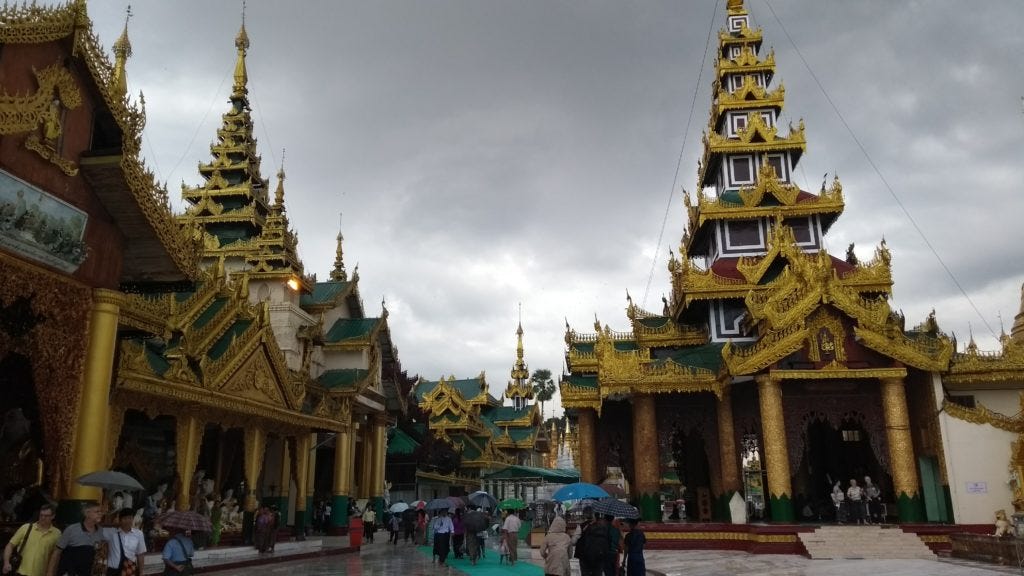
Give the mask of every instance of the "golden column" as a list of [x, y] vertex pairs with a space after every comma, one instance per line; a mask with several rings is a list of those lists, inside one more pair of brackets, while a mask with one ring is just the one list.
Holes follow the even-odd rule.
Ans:
[[348, 526], [348, 501], [352, 495], [352, 452], [351, 433], [348, 426], [335, 434], [335, 442], [332, 505], [332, 512], [331, 523], [334, 528]]
[[724, 385], [721, 396], [717, 403], [717, 411], [719, 446], [721, 465], [721, 480], [723, 495], [731, 498], [732, 493], [740, 491], [741, 485], [736, 445], [731, 397], [731, 385]]
[[263, 429], [253, 426], [244, 428], [244, 472], [246, 484], [245, 503], [245, 512], [254, 512], [256, 508], [256, 488], [265, 454], [266, 434]]
[[599, 482], [597, 466], [596, 449], [596, 411], [589, 408], [581, 408], [577, 410], [578, 432], [578, 447], [579, 465], [581, 476], [581, 481], [591, 483]]
[[359, 427], [359, 434], [362, 441], [359, 476], [360, 474], [359, 497], [364, 499], [368, 499], [372, 496], [371, 489], [373, 478], [374, 448], [374, 440], [371, 427], [368, 421], [364, 420]]
[[302, 479], [306, 492], [306, 509], [309, 516], [306, 518], [307, 522], [312, 519], [313, 506], [313, 502], [315, 495], [315, 487], [318, 437], [317, 433], [313, 432], [305, 436], [305, 441], [309, 444], [306, 451], [307, 457], [307, 463], [305, 475]]
[[887, 435], [894, 490], [900, 522], [915, 522], [923, 520], [922, 502], [918, 490], [919, 484], [912, 440], [910, 432], [904, 381], [902, 377], [880, 379], [883, 411]]
[[386, 430], [387, 419], [385, 414], [378, 414], [373, 417], [373, 424], [372, 431], [374, 442], [374, 448], [373, 473], [371, 479], [370, 495], [374, 498], [382, 498], [384, 494], [385, 471], [387, 443]]
[[309, 519], [311, 518], [310, 509], [310, 503], [306, 500], [311, 497], [311, 492], [307, 488], [307, 479], [309, 475], [310, 451], [312, 447], [310, 434], [302, 434], [297, 437], [288, 439], [294, 454], [294, 478], [296, 486], [296, 508], [294, 525], [296, 533], [302, 535]]
[[107, 469], [109, 400], [117, 338], [120, 297], [118, 292], [96, 288], [93, 292], [93, 304], [89, 320], [88, 346], [84, 366], [82, 393], [79, 407], [72, 459], [69, 498], [73, 500], [99, 500], [102, 494], [99, 488], [78, 485], [75, 479], [92, 472]]
[[287, 438], [281, 438], [281, 466], [279, 478], [279, 504], [278, 504], [282, 519], [282, 523], [287, 524], [291, 479], [291, 462], [289, 444]]
[[178, 510], [188, 510], [192, 508], [192, 502], [191, 497], [193, 488], [192, 484], [193, 476], [197, 467], [205, 424], [192, 413], [176, 416], [176, 462], [179, 487], [176, 497], [176, 505]]
[[772, 380], [769, 375], [761, 375], [756, 378], [759, 389], [760, 405], [768, 485], [770, 513], [771, 519], [778, 522], [791, 522], [795, 519], [792, 502], [790, 472], [784, 418], [781, 387], [779, 382]]
[[641, 515], [644, 520], [660, 520], [660, 500], [658, 494], [660, 486], [660, 461], [657, 430], [655, 401], [653, 394], [640, 394], [634, 393], [632, 397], [633, 433], [633, 454], [637, 499]]

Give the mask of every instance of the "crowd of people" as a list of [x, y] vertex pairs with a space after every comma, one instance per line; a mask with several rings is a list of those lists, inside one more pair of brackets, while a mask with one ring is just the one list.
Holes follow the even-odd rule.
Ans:
[[859, 485], [857, 479], [850, 479], [847, 488], [843, 489], [841, 481], [836, 481], [833, 487], [831, 495], [832, 502], [835, 509], [835, 518], [838, 523], [870, 524], [884, 522], [884, 509], [881, 499], [881, 492], [878, 486], [874, 484], [869, 476], [864, 476], [864, 486]]

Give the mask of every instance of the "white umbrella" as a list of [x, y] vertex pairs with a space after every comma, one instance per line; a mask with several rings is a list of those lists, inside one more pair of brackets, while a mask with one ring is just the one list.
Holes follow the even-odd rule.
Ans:
[[389, 507], [389, 511], [394, 514], [400, 513], [405, 511], [411, 507], [409, 505], [403, 502], [397, 502]]
[[97, 487], [109, 490], [121, 490], [138, 491], [145, 490], [139, 481], [125, 473], [114, 471], [97, 471], [82, 476], [76, 481], [81, 485], [86, 486]]

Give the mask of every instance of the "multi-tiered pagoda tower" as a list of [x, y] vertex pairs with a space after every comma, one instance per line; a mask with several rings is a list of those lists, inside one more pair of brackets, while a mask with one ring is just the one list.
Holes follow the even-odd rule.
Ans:
[[[845, 207], [839, 178], [824, 182], [817, 194], [799, 188], [792, 175], [807, 145], [802, 120], [795, 127], [783, 122], [784, 87], [773, 85], [775, 54], [762, 51], [762, 30], [753, 28], [742, 0], [728, 1], [726, 30], [720, 31], [711, 109], [695, 196], [685, 195], [688, 223], [677, 255], [670, 257], [672, 291], [661, 314], [648, 312], [628, 301], [629, 332], [616, 332], [595, 322], [596, 335], [566, 330], [568, 372], [561, 384], [563, 405], [574, 412], [578, 423], [580, 465], [584, 481], [601, 482], [608, 467], [621, 467], [628, 474], [645, 517], [657, 519], [658, 492], [669, 491], [677, 474], [694, 520], [728, 519], [728, 502], [738, 491], [746, 499], [748, 515], [793, 520], [794, 503], [816, 506], [837, 482], [871, 475], [903, 522], [922, 518], [922, 493], [942, 495], [939, 476], [923, 489], [917, 466], [918, 459], [936, 463], [942, 455], [931, 390], [933, 376], [946, 368], [953, 346], [931, 323], [906, 332], [902, 317], [891, 310], [891, 256], [883, 240], [871, 262], [859, 263], [851, 249], [844, 260], [828, 254], [824, 236]], [[911, 428], [926, 431], [912, 438]]]

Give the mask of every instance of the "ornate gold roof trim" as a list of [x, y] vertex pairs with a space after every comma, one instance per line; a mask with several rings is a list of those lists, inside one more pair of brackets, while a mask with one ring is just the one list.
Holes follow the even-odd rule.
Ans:
[[951, 341], [942, 334], [933, 342], [927, 342], [908, 338], [900, 331], [888, 331], [887, 335], [862, 327], [854, 327], [856, 339], [867, 347], [896, 360], [919, 369], [932, 372], [943, 372], [947, 370], [953, 353], [953, 346]]
[[881, 368], [853, 369], [840, 366], [827, 366], [819, 370], [769, 370], [768, 376], [772, 381], [793, 380], [816, 380], [839, 379], [869, 379], [902, 378], [907, 377], [907, 370], [903, 368]]
[[734, 376], [753, 374], [760, 371], [782, 358], [802, 348], [810, 333], [801, 323], [792, 325], [779, 331], [772, 332], [761, 338], [752, 346], [744, 348], [736, 348], [731, 341], [727, 342], [722, 351], [723, 360], [728, 369], [728, 373]]
[[89, 22], [85, 9], [86, 5], [84, 1], [79, 1], [60, 6], [45, 6], [34, 4], [4, 4], [0, 9], [0, 19], [4, 24], [0, 29], [0, 44], [39, 44], [58, 40], [71, 35], [78, 26], [88, 26]]
[[747, 77], [741, 87], [732, 92], [720, 89], [721, 84], [717, 80], [713, 90], [716, 95], [708, 125], [710, 130], [715, 130], [722, 115], [731, 110], [775, 108], [779, 109], [783, 108], [785, 99], [785, 86], [780, 82], [777, 88], [770, 91], [761, 86], [751, 77]]
[[978, 405], [974, 408], [968, 408], [945, 399], [944, 398], [941, 409], [953, 418], [975, 424], [987, 424], [1005, 431], [1018, 434], [1024, 433], [1024, 419], [1009, 417], [993, 411], [982, 405]]
[[743, 25], [738, 33], [736, 33], [724, 30], [720, 30], [719, 35], [720, 46], [724, 46], [739, 43], [743, 44], [761, 42], [762, 40], [762, 28], [752, 29], [745, 25]]
[[562, 404], [566, 408], [591, 408], [597, 410], [599, 414], [602, 403], [602, 399], [597, 388], [591, 388], [575, 386], [563, 379], [559, 386]]
[[778, 126], [767, 126], [760, 114], [749, 114], [747, 127], [738, 133], [738, 138], [730, 138], [713, 131], [704, 133], [702, 140], [704, 151], [698, 167], [698, 182], [705, 182], [705, 173], [713, 156], [730, 153], [767, 153], [785, 150], [806, 150], [805, 126], [802, 119], [795, 130], [790, 124], [788, 136], [778, 136]]
[[748, 44], [743, 47], [739, 56], [734, 59], [721, 56], [715, 61], [716, 75], [719, 79], [724, 78], [726, 74], [747, 73], [766, 71], [770, 72], [774, 72], [775, 68], [775, 56], [773, 50], [768, 53], [765, 58], [761, 59], [754, 51], [752, 46]]

